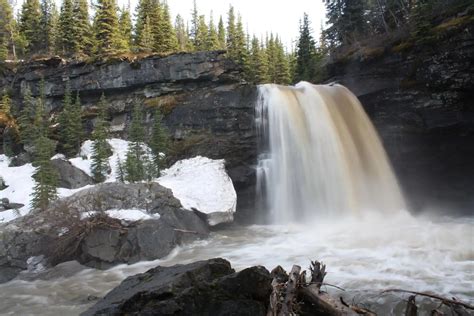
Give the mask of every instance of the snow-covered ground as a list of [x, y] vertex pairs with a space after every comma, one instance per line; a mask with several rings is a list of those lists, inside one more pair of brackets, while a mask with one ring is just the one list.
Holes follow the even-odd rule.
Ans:
[[175, 197], [179, 199], [184, 208], [189, 209], [195, 208], [201, 212], [208, 214], [209, 224], [214, 225], [224, 222], [229, 222], [233, 220], [233, 213], [235, 213], [237, 196], [232, 182], [226, 172], [225, 167], [224, 160], [214, 160], [204, 157], [198, 156], [196, 157], [179, 161], [169, 168], [163, 171], [161, 176], [157, 181], [162, 185], [171, 189]]
[[[211, 225], [232, 221], [236, 206], [236, 193], [229, 177], [226, 172], [223, 160], [214, 160], [199, 156], [194, 158], [182, 160], [162, 172], [163, 176], [155, 181], [172, 190], [175, 197], [179, 199], [184, 208], [190, 210], [194, 208], [207, 214]], [[0, 175], [4, 180], [8, 187], [0, 192], [0, 198], [8, 198], [10, 202], [26, 204], [19, 210], [8, 210], [0, 213], [0, 224], [8, 222], [20, 216], [26, 215], [30, 210], [31, 193], [33, 192], [34, 182], [32, 178], [35, 169], [30, 163], [17, 167], [9, 167], [9, 158], [0, 154]], [[114, 154], [109, 159], [111, 172], [107, 177], [106, 182], [116, 182], [118, 171], [117, 164], [118, 158], [124, 163], [128, 146], [128, 141], [114, 138], [108, 140]], [[76, 158], [68, 159], [74, 166], [91, 175], [90, 171], [92, 150], [92, 141], [88, 140], [83, 143], [80, 154]], [[140, 210], [109, 210], [109, 216], [130, 221], [148, 219], [150, 215]], [[92, 187], [91, 185], [76, 189], [70, 189], [58, 188], [58, 194], [60, 198], [66, 197], [84, 189]], [[63, 155], [56, 155], [51, 159], [56, 158], [65, 159]]]
[[[161, 215], [157, 214], [149, 214], [146, 210], [138, 209], [111, 209], [104, 212], [109, 216], [107, 217], [115, 218], [120, 220], [133, 222], [134, 221], [153, 219], [159, 219]], [[82, 217], [83, 219], [94, 215], [97, 212], [88, 212], [84, 213]]]

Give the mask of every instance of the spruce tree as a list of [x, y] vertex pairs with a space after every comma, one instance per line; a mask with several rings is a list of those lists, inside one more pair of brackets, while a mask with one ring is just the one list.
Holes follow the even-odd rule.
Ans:
[[198, 31], [199, 25], [199, 14], [196, 2], [196, 0], [194, 0], [193, 3], [193, 7], [191, 21], [191, 29], [189, 33], [191, 37], [194, 48], [198, 46], [196, 44], [199, 37], [199, 29]]
[[86, 0], [75, 0], [73, 7], [73, 22], [74, 46], [73, 51], [77, 54], [83, 54], [87, 55], [91, 54], [94, 46], [94, 40], [92, 34], [92, 28], [90, 24], [88, 1]]
[[137, 99], [134, 105], [129, 133], [129, 142], [124, 169], [125, 173], [125, 180], [132, 182], [141, 181], [145, 179], [145, 172], [144, 159], [145, 153], [142, 147], [144, 143], [145, 133], [143, 125], [143, 118], [142, 105]]
[[103, 182], [106, 178], [107, 173], [109, 169], [108, 159], [109, 155], [110, 157], [108, 148], [109, 146], [107, 142], [108, 134], [108, 125], [106, 120], [107, 112], [107, 102], [104, 94], [102, 94], [98, 105], [99, 109], [99, 113], [96, 120], [94, 130], [92, 134], [93, 142], [92, 147], [91, 166], [91, 170], [93, 177], [94, 181], [98, 183]]
[[124, 167], [122, 161], [121, 161], [119, 156], [117, 154], [116, 168], [117, 170], [116, 181], [121, 182], [125, 182], [125, 174]]
[[27, 44], [27, 49], [28, 53], [32, 53], [37, 52], [40, 50], [42, 44], [41, 41], [41, 11], [40, 4], [38, 0], [25, 0], [22, 6], [21, 12], [20, 23], [20, 31], [24, 38]]
[[133, 45], [132, 28], [132, 23], [131, 18], [130, 11], [129, 7], [126, 7], [122, 8], [119, 20], [120, 34], [125, 45], [128, 51], [131, 49]]
[[65, 91], [63, 102], [63, 109], [59, 117], [60, 127], [60, 141], [64, 154], [68, 157], [74, 157], [79, 152], [82, 139], [82, 129], [81, 106], [79, 93], [77, 93], [75, 101], [73, 105], [70, 89], [70, 85], [68, 80]]
[[36, 147], [35, 158], [33, 164], [35, 167], [35, 171], [33, 175], [33, 178], [35, 182], [34, 190], [32, 194], [32, 208], [45, 210], [52, 201], [57, 198], [57, 193], [56, 189], [58, 181], [57, 173], [51, 162], [51, 158], [54, 154], [54, 143], [44, 135], [40, 135], [36, 141]]
[[316, 49], [315, 42], [312, 36], [311, 31], [310, 23], [308, 15], [305, 12], [303, 19], [303, 21], [300, 26], [300, 32], [297, 46], [296, 57], [295, 81], [311, 81], [314, 79], [315, 75]]
[[219, 49], [226, 49], [226, 33], [224, 23], [222, 17], [223, 16], [220, 16], [218, 26], [218, 33]]
[[153, 129], [148, 144], [151, 150], [151, 156], [156, 173], [156, 177], [160, 175], [160, 171], [164, 168], [165, 156], [168, 150], [168, 136], [166, 131], [163, 126], [162, 121], [163, 117], [160, 111], [160, 109], [156, 109], [153, 118]]
[[123, 43], [120, 34], [117, 12], [116, 0], [99, 0], [97, 6], [97, 10], [95, 18], [95, 23], [94, 25], [95, 29], [96, 51], [100, 55], [105, 55], [112, 54], [124, 51]]
[[196, 51], [204, 51], [208, 50], [207, 44], [208, 40], [208, 27], [205, 20], [205, 16], [204, 15], [200, 15], [198, 19], [198, 27], [196, 32], [196, 36], [194, 40], [194, 46]]
[[151, 24], [149, 17], [148, 16], [145, 18], [145, 22], [139, 38], [139, 42], [137, 43], [137, 47], [139, 51], [151, 52], [153, 49], [153, 42], [154, 42]]
[[177, 36], [178, 51], [182, 52], [187, 51], [190, 40], [186, 28], [183, 18], [178, 14], [176, 18], [175, 24], [176, 38]]
[[257, 37], [254, 36], [251, 43], [251, 53], [249, 57], [249, 68], [248, 79], [249, 81], [257, 84], [269, 82], [268, 73], [268, 60], [265, 53], [264, 47], [260, 43]]
[[40, 35], [39, 43], [40, 41], [39, 47], [40, 51], [47, 54], [52, 54], [55, 50], [55, 42], [57, 27], [57, 13], [56, 6], [53, 0], [41, 0], [41, 11], [40, 30], [39, 37]]
[[209, 29], [206, 44], [206, 49], [209, 50], [215, 50], [220, 49], [221, 44], [220, 43], [218, 35], [218, 32], [214, 23], [212, 12], [211, 12], [209, 24]]
[[9, 57], [10, 53], [10, 49], [13, 45], [13, 34], [15, 25], [11, 6], [8, 0], [0, 0], [0, 57], [0, 61], [5, 60]]
[[27, 86], [23, 92], [23, 101], [22, 107], [19, 118], [20, 135], [20, 139], [21, 143], [25, 146], [30, 146], [34, 143], [34, 139], [36, 134], [34, 122], [35, 112], [35, 106], [36, 100], [32, 97], [30, 88]]
[[13, 156], [13, 142], [14, 144], [16, 133], [17, 135], [15, 120], [11, 113], [11, 100], [7, 92], [5, 92], [0, 100], [0, 113], [6, 120], [6, 125], [4, 128], [3, 135], [3, 153], [9, 157]]
[[77, 45], [76, 40], [74, 10], [73, 0], [63, 0], [60, 12], [59, 21], [59, 29], [57, 41], [57, 45], [58, 51], [62, 52], [62, 54], [69, 55], [74, 53]]
[[231, 5], [228, 12], [227, 30], [227, 34], [226, 43], [229, 57], [230, 57], [234, 59], [237, 43], [236, 45], [236, 19], [234, 9]]
[[166, 1], [161, 8], [161, 12], [159, 28], [161, 36], [160, 37], [160, 41], [157, 45], [157, 52], [175, 52], [178, 48], [178, 42], [175, 31], [172, 24], [171, 19], [169, 12], [169, 8]]
[[276, 49], [275, 72], [275, 76], [274, 81], [279, 84], [287, 85], [291, 82], [291, 78], [289, 60], [284, 48], [284, 46], [280, 39], [277, 36], [275, 42]]

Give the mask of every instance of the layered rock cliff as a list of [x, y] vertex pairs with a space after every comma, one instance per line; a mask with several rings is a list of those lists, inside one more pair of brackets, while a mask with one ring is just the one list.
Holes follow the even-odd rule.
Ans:
[[256, 158], [256, 142], [254, 125], [254, 104], [256, 97], [256, 87], [242, 82], [238, 67], [226, 58], [223, 51], [216, 51], [164, 56], [153, 56], [139, 60], [95, 63], [75, 62], [67, 63], [59, 58], [29, 63], [12, 70], [5, 68], [0, 76], [0, 85], [9, 87], [12, 94], [13, 103], [20, 107], [22, 93], [28, 86], [35, 97], [39, 95], [40, 80], [44, 80], [46, 103], [54, 117], [60, 111], [66, 83], [68, 79], [73, 93], [79, 92], [84, 109], [83, 115], [88, 131], [92, 128], [97, 111], [96, 105], [103, 92], [107, 96], [112, 133], [118, 136], [125, 136], [130, 119], [130, 111], [135, 98], [141, 99], [145, 107], [149, 110], [148, 121], [154, 108], [159, 107], [164, 114], [164, 122], [168, 129], [173, 143], [170, 159], [170, 163], [178, 159], [198, 155], [226, 160], [226, 166], [239, 195], [238, 208], [243, 211], [253, 205], [253, 190], [251, 186], [254, 181], [253, 165]]
[[328, 65], [328, 82], [336, 81], [345, 85], [358, 96], [379, 132], [413, 211], [436, 210], [452, 214], [456, 212], [467, 214], [471, 213], [474, 206], [474, 39], [474, 21], [464, 26], [450, 31], [438, 40], [429, 44], [412, 46], [407, 42], [383, 49], [370, 58], [353, 58], [348, 60], [333, 62]]

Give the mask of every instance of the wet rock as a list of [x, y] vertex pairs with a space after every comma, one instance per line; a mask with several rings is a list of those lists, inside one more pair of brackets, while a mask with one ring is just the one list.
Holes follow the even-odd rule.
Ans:
[[74, 189], [82, 187], [88, 185], [94, 184], [92, 178], [80, 169], [72, 165], [69, 161], [61, 159], [52, 159], [51, 163], [58, 173], [58, 187], [70, 189]]
[[157, 267], [146, 272], [128, 278], [82, 315], [140, 314], [172, 315], [265, 315], [269, 296], [271, 292], [271, 278], [269, 273], [264, 267], [254, 267], [235, 273], [228, 261], [219, 258], [182, 265], [177, 265], [170, 267]]
[[[173, 197], [172, 192], [156, 183], [150, 184], [141, 183], [137, 184], [105, 183], [79, 192], [55, 203], [45, 211], [34, 211], [5, 225], [0, 225], [0, 268], [10, 271], [9, 275], [32, 266], [37, 261], [43, 266], [52, 265], [71, 260], [76, 260], [85, 265], [98, 268], [107, 268], [120, 263], [132, 263], [142, 260], [154, 260], [168, 255], [174, 247], [198, 239], [207, 237], [209, 233], [208, 225], [193, 212], [182, 209], [179, 200]], [[109, 217], [105, 211], [112, 209], [139, 209], [148, 214], [148, 218], [141, 220], [123, 220]], [[42, 258], [34, 261], [31, 257]]]
[[22, 166], [23, 165], [31, 162], [32, 160], [31, 156], [30, 154], [26, 152], [23, 152], [11, 158], [11, 160], [9, 166], [12, 167]]
[[471, 214], [474, 206], [474, 183], [471, 178], [474, 173], [474, 145], [474, 108], [471, 103], [474, 96], [474, 41], [474, 23], [470, 23], [447, 38], [438, 40], [435, 45], [419, 45], [407, 52], [394, 52], [387, 48], [384, 54], [375, 59], [363, 61], [353, 60], [342, 62], [331, 62], [328, 66], [328, 82], [336, 81], [348, 87], [358, 96], [372, 120], [380, 135], [413, 211], [438, 209], [450, 214], [458, 213]]

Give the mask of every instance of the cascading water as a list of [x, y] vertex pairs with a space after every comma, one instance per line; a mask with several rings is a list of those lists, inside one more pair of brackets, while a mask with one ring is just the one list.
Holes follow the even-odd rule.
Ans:
[[281, 86], [272, 84], [259, 86], [259, 100], [256, 110], [257, 127], [260, 133], [261, 151], [257, 174], [258, 193], [265, 208], [269, 211], [271, 221], [278, 223], [296, 221], [306, 221], [317, 218], [376, 212], [400, 212], [405, 206], [400, 190], [381, 142], [373, 126], [356, 97], [346, 88], [340, 85], [313, 85], [302, 81], [294, 87]]

